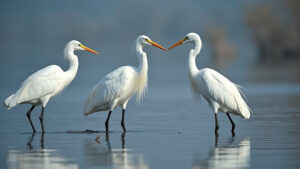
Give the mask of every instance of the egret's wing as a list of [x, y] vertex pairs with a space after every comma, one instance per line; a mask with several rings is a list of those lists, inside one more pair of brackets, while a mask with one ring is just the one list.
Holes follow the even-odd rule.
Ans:
[[204, 96], [213, 100], [226, 107], [230, 110], [237, 113], [242, 115], [245, 119], [250, 117], [250, 110], [244, 99], [242, 97], [237, 86], [222, 75], [215, 71], [211, 69], [207, 69], [203, 74], [202, 79], [202, 85], [201, 87], [205, 90], [202, 90]]
[[27, 78], [22, 84], [21, 88], [15, 93], [14, 98], [14, 99], [17, 104], [29, 101], [38, 99], [49, 94], [50, 94], [55, 91], [56, 87], [58, 87], [58, 86], [61, 81], [63, 72], [61, 68], [55, 65], [51, 65], [51, 66], [46, 67], [36, 72]]
[[105, 86], [105, 93], [106, 91], [105, 98], [107, 100], [114, 100], [112, 99], [118, 98], [122, 96], [128, 92], [132, 92], [130, 86], [132, 80], [135, 75], [135, 72], [133, 68], [129, 66], [124, 66], [119, 68], [107, 75], [103, 82]]
[[85, 107], [85, 111], [84, 114], [89, 114], [95, 107], [99, 107], [103, 105], [110, 104], [112, 101], [121, 97], [128, 92], [132, 92], [130, 86], [131, 81], [132, 77], [136, 74], [133, 68], [129, 66], [124, 66], [115, 70], [107, 75], [95, 86], [87, 100]]

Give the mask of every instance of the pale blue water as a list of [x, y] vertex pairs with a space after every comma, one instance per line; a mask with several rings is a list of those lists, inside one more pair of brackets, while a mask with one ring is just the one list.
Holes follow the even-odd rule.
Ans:
[[[250, 120], [244, 120], [233, 115], [233, 119], [237, 125], [235, 137], [231, 136], [229, 119], [223, 114], [219, 114], [220, 127], [218, 139], [214, 134], [214, 118], [212, 112], [205, 102], [201, 103], [193, 101], [188, 86], [184, 85], [179, 85], [168, 88], [161, 86], [154, 85], [150, 87], [148, 97], [140, 104], [136, 104], [133, 100], [129, 103], [126, 116], [126, 125], [128, 130], [127, 134], [122, 134], [122, 129], [120, 125], [121, 113], [120, 108], [113, 112], [110, 125], [111, 132], [107, 136], [104, 132], [104, 122], [108, 112], [97, 113], [86, 118], [82, 115], [81, 106], [81, 96], [85, 90], [80, 87], [75, 87], [68, 89], [62, 94], [54, 99], [47, 107], [45, 114], [45, 126], [46, 132], [42, 138], [41, 133], [31, 134], [31, 129], [25, 113], [30, 106], [21, 105], [9, 111], [2, 110], [1, 117], [0, 140], [0, 162], [3, 168], [146, 168], [275, 168], [299, 168], [300, 164], [298, 159], [300, 150], [299, 115], [300, 107], [299, 103], [300, 95], [300, 89], [298, 85], [248, 85], [245, 90], [251, 107], [254, 113]], [[38, 117], [40, 109], [36, 109], [32, 114], [32, 119], [38, 131], [40, 131]], [[80, 133], [87, 129], [100, 131], [100, 133]], [[94, 139], [100, 136], [98, 142]]]

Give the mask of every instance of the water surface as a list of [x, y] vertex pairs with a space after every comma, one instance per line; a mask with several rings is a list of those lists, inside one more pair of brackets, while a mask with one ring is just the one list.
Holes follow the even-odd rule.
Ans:
[[[22, 168], [136, 168], [265, 168], [299, 168], [300, 164], [298, 158], [300, 154], [300, 128], [299, 124], [300, 118], [299, 114], [300, 108], [300, 89], [298, 85], [277, 85], [248, 85], [245, 90], [251, 107], [254, 113], [250, 120], [243, 120], [239, 117], [233, 116], [236, 126], [236, 136], [231, 136], [229, 119], [222, 113], [219, 114], [220, 129], [218, 138], [214, 134], [214, 116], [204, 100], [199, 102], [193, 100], [187, 85], [174, 85], [173, 87], [151, 86], [147, 97], [141, 104], [137, 104], [132, 100], [128, 105], [126, 119], [127, 133], [123, 133], [120, 125], [121, 115], [121, 109], [115, 110], [112, 115], [110, 125], [111, 132], [107, 134], [104, 131], [104, 122], [108, 112], [97, 113], [87, 117], [82, 116], [82, 103], [85, 98], [79, 97], [89, 92], [79, 85], [69, 89], [51, 101], [47, 107], [45, 114], [45, 126], [46, 132], [43, 136], [40, 132], [33, 134], [25, 113], [31, 107], [27, 105], [21, 105], [9, 111], [3, 109], [1, 114], [0, 143], [0, 161], [3, 167], [11, 169]], [[38, 118], [41, 108], [37, 108], [32, 114], [33, 121], [38, 131], [40, 131]]]

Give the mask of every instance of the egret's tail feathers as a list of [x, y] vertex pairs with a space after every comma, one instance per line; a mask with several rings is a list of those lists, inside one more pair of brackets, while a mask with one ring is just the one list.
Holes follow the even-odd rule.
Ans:
[[245, 119], [249, 119], [252, 111], [251, 110], [245, 100], [241, 100], [243, 101], [238, 102], [238, 113], [241, 117]]
[[242, 112], [241, 114], [244, 119], [249, 119], [250, 117], [251, 112], [252, 112], [250, 108], [247, 106], [247, 109], [243, 111]]
[[83, 112], [84, 117], [85, 116], [87, 116], [92, 113], [89, 102], [90, 100], [90, 96], [85, 104]]
[[87, 116], [92, 113], [89, 111], [84, 111], [83, 115], [86, 116]]
[[240, 102], [236, 102], [238, 103], [238, 108], [239, 108], [241, 117], [245, 119], [249, 119], [252, 113], [252, 111], [248, 105], [248, 101], [245, 95], [241, 89], [242, 87], [238, 85], [236, 85], [241, 96]]
[[96, 112], [98, 112], [93, 109], [90, 110], [85, 110], [83, 114], [85, 116], [87, 116]]
[[238, 105], [240, 113], [240, 115], [243, 117], [241, 118], [248, 119], [249, 119], [252, 112], [250, 108], [245, 100], [242, 100]]
[[12, 95], [6, 98], [4, 104], [4, 105], [8, 110], [17, 105], [17, 104], [14, 98], [14, 94], [12, 94]]
[[86, 105], [84, 109], [83, 115], [86, 116], [91, 115], [89, 114], [95, 113], [94, 109], [92, 107], [91, 109], [89, 105]]

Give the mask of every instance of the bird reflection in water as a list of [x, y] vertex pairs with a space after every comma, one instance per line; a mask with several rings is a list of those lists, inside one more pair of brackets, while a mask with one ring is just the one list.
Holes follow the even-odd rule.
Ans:
[[105, 144], [99, 142], [99, 139], [95, 141], [93, 140], [87, 140], [84, 148], [85, 150], [85, 154], [86, 160], [88, 163], [88, 165], [95, 166], [99, 166], [113, 168], [135, 169], [145, 169], [149, 168], [147, 163], [145, 161], [143, 155], [135, 152], [134, 150], [126, 148], [125, 141], [125, 137], [126, 133], [124, 132], [122, 133], [121, 138], [121, 148], [116, 148], [111, 144], [110, 139], [110, 133], [107, 132], [105, 136]]
[[233, 136], [224, 143], [220, 144], [218, 135], [216, 135], [215, 140], [215, 147], [209, 152], [208, 157], [200, 157], [202, 156], [198, 154], [195, 156], [197, 156], [193, 161], [193, 169], [208, 168], [214, 169], [216, 168], [221, 169], [225, 168], [236, 169], [240, 169], [249, 167], [250, 159], [250, 140], [249, 138], [245, 138], [241, 141], [236, 144], [235, 137]]
[[77, 164], [72, 163], [67, 159], [61, 156], [60, 152], [57, 150], [44, 148], [44, 135], [42, 132], [40, 139], [40, 148], [35, 148], [32, 145], [33, 140], [34, 142], [35, 134], [32, 134], [27, 142], [27, 151], [25, 152], [16, 148], [15, 148], [8, 150], [7, 164], [8, 168], [15, 169], [17, 168], [22, 169], [39, 169], [43, 168], [50, 169], [54, 168], [57, 169], [75, 169], [79, 168]]

